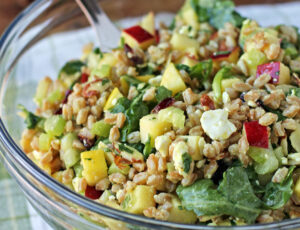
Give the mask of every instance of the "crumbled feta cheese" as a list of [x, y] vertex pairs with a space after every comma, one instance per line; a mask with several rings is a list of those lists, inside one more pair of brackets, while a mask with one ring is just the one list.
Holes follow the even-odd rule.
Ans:
[[230, 98], [229, 94], [227, 92], [223, 92], [222, 96], [223, 104], [226, 104], [230, 102], [231, 101]]
[[161, 136], [159, 136], [155, 138], [155, 146], [156, 150], [160, 152], [163, 157], [167, 157], [169, 153], [169, 147], [172, 141], [170, 137], [165, 135]]
[[233, 123], [231, 123], [228, 119], [228, 113], [226, 110], [222, 109], [218, 109], [216, 110], [212, 110], [204, 112], [201, 118], [201, 123], [202, 127], [207, 135], [212, 139], [215, 140], [224, 140], [230, 137], [232, 133], [236, 132], [236, 128]]
[[188, 154], [188, 146], [185, 142], [181, 141], [175, 144], [173, 152], [173, 158], [174, 164], [176, 171], [178, 171], [180, 175], [184, 176], [188, 175], [187, 174], [184, 169], [183, 155], [186, 154]]

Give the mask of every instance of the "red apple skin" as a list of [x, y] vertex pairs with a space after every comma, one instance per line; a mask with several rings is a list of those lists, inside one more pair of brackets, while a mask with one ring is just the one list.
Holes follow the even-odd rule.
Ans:
[[139, 43], [141, 43], [148, 40], [153, 39], [153, 35], [152, 35], [141, 27], [142, 26], [137, 25], [123, 30], [124, 33], [126, 33], [132, 37]]
[[250, 146], [261, 147], [259, 148], [264, 148], [268, 149], [269, 148], [269, 144], [268, 131], [266, 126], [264, 126], [260, 125], [258, 121], [253, 121], [249, 122], [245, 122], [244, 125], [244, 130], [246, 134], [247, 139]]
[[280, 62], [270, 62], [272, 63], [268, 63], [260, 65], [257, 68], [257, 72], [256, 76], [257, 78], [261, 76], [263, 74], [269, 74], [271, 77], [270, 83], [277, 84], [279, 82], [280, 70]]

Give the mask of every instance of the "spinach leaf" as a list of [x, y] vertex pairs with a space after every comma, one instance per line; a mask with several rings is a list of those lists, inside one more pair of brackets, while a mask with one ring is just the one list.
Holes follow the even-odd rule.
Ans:
[[121, 97], [123, 98], [119, 98], [116, 104], [111, 110], [110, 112], [113, 113], [121, 113], [119, 112], [125, 113], [126, 110], [130, 107], [131, 101], [125, 97]]
[[130, 85], [132, 85], [136, 86], [141, 83], [144, 83], [140, 81], [133, 77], [126, 75], [124, 76], [122, 76], [126, 82]]
[[182, 205], [185, 209], [194, 211], [198, 216], [209, 215], [229, 215], [244, 219], [248, 223], [254, 223], [261, 210], [260, 211], [261, 202], [255, 195], [252, 188], [245, 170], [243, 167], [232, 167], [225, 172], [223, 180], [217, 190], [212, 180], [206, 179], [199, 180], [192, 185], [187, 187], [179, 186], [176, 191], [182, 203]]
[[208, 79], [212, 72], [212, 67], [213, 67], [211, 59], [200, 62], [191, 68], [189, 73], [191, 78], [196, 78], [201, 81], [206, 81]]
[[235, 11], [235, 6], [233, 1], [229, 0], [191, 0], [190, 3], [195, 12], [196, 12], [198, 19], [199, 22], [208, 22], [216, 28], [219, 29], [223, 27], [226, 22], [231, 22], [234, 26], [241, 27], [243, 22], [245, 18], [243, 18], [240, 14]]
[[93, 51], [95, 54], [100, 56], [100, 58], [103, 58], [104, 57], [103, 53], [100, 49], [99, 47], [95, 48]]
[[159, 72], [157, 71], [152, 67], [148, 65], [145, 66], [140, 68], [138, 66], [137, 70], [139, 74], [139, 76], [150, 75], [154, 75]]
[[158, 103], [159, 103], [163, 100], [172, 96], [172, 92], [165, 87], [163, 86], [159, 86], [157, 89], [156, 96], [155, 96]]
[[76, 73], [81, 72], [81, 67], [85, 65], [82, 61], [78, 60], [72, 60], [74, 61], [70, 61], [65, 64], [60, 71], [59, 76], [60, 79], [61, 74], [64, 73], [68, 75], [72, 75]]
[[171, 23], [168, 28], [169, 30], [173, 31], [175, 29], [176, 25], [176, 21], [175, 17], [174, 17]]
[[140, 152], [143, 152], [145, 146], [143, 145], [145, 144], [139, 143], [135, 143], [131, 144], [127, 144], [130, 146], [134, 148]]
[[121, 135], [121, 141], [124, 142], [127, 140], [127, 135], [130, 133], [139, 129], [139, 121], [141, 118], [149, 113], [149, 109], [147, 105], [142, 101], [143, 95], [145, 93], [141, 92], [136, 98], [134, 98], [129, 107], [125, 112], [126, 120], [125, 126], [122, 128]]
[[295, 168], [295, 166], [293, 166], [289, 168], [288, 176], [287, 174], [286, 178], [280, 183], [275, 183], [271, 182], [267, 184], [265, 191], [265, 193], [262, 200], [263, 200], [265, 206], [270, 209], [278, 209], [284, 206], [286, 203], [290, 198], [293, 193], [292, 184], [293, 186], [292, 173]]
[[19, 104], [17, 107], [24, 113], [25, 117], [25, 124], [26, 124], [28, 129], [33, 129], [35, 128], [41, 123], [45, 120], [44, 118], [40, 117], [29, 111], [22, 105]]

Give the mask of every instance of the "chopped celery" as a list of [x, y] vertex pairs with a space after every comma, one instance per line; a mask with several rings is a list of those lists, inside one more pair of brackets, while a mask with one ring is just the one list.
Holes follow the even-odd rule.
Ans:
[[45, 78], [39, 82], [34, 99], [35, 103], [39, 106], [41, 106], [44, 99], [46, 98], [48, 91], [49, 88], [52, 83], [52, 80], [49, 78], [47, 77]]
[[124, 163], [125, 164], [120, 164], [119, 168], [114, 162], [110, 165], [108, 172], [109, 175], [115, 173], [119, 172], [120, 173], [124, 175], [128, 175], [130, 168], [130, 166], [129, 165]]
[[105, 137], [105, 138], [109, 136], [110, 128], [111, 130], [111, 125], [106, 123], [102, 120], [100, 121], [99, 121], [93, 124], [91, 131], [93, 134], [98, 136]]
[[76, 177], [80, 177], [81, 179], [82, 175], [83, 167], [80, 163], [80, 161], [78, 161], [73, 167], [73, 168], [75, 172]]
[[251, 146], [250, 146], [248, 151], [247, 154], [250, 155], [251, 158], [256, 162], [260, 164], [264, 163], [267, 159], [269, 155], [269, 151], [273, 151], [272, 150], [264, 148], [257, 147]]
[[264, 163], [255, 163], [255, 164], [254, 168], [257, 174], [262, 175], [263, 175], [274, 172], [279, 166], [279, 163], [273, 151], [267, 151], [265, 152], [266, 156], [266, 159]]
[[58, 103], [64, 98], [64, 94], [58, 89], [56, 90], [55, 90], [52, 92], [50, 94], [47, 98], [48, 101], [52, 103]]
[[64, 129], [66, 122], [63, 118], [62, 116], [58, 115], [54, 115], [50, 117], [45, 121], [44, 127], [45, 125], [45, 131], [49, 134], [55, 136], [59, 136], [63, 134]]
[[80, 151], [76, 149], [72, 148], [70, 149], [69, 149], [61, 154], [61, 157], [63, 161], [65, 164], [66, 168], [69, 168], [75, 165], [80, 159]]
[[111, 66], [106, 64], [104, 64], [99, 68], [93, 69], [91, 73], [91, 76], [96, 76], [101, 78], [108, 77], [110, 76], [111, 72]]
[[48, 151], [50, 147], [51, 142], [53, 139], [54, 138], [50, 135], [45, 133], [42, 133], [39, 137], [39, 149], [44, 152]]
[[75, 133], [69, 133], [65, 135], [64, 135], [62, 139], [61, 140], [61, 150], [63, 151], [67, 151], [69, 149], [73, 148], [73, 143], [75, 139], [76, 141], [77, 137]]

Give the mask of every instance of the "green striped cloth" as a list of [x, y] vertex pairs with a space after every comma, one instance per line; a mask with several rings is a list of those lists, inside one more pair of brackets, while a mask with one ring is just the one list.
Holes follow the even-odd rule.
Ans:
[[[17, 75], [23, 76], [23, 73], [29, 73], [28, 67], [33, 65], [33, 69], [40, 69], [39, 73], [33, 72], [29, 75], [34, 79], [38, 79], [42, 76], [49, 75], [54, 77], [57, 73], [65, 61], [80, 56], [81, 49], [82, 45], [92, 41], [92, 30], [77, 31], [75, 37], [73, 33], [69, 33], [57, 35], [42, 42], [35, 47], [35, 51], [37, 55], [31, 55], [31, 57], [36, 57], [42, 52], [49, 53], [49, 60], [43, 60], [26, 58], [23, 63], [18, 64]], [[37, 214], [26, 200], [22, 192], [14, 181], [10, 177], [4, 168], [0, 163], [0, 211], [0, 230], [52, 230]], [[285, 4], [275, 5], [247, 6], [239, 7], [238, 11], [243, 15], [256, 20], [263, 26], [282, 24], [288, 24], [300, 27], [300, 16], [299, 12], [300, 7], [300, 3], [287, 3]], [[161, 21], [165, 21], [170, 24], [172, 18], [169, 14], [160, 14], [157, 18], [157, 22]], [[119, 24], [123, 27], [133, 25], [133, 19], [125, 20]], [[43, 63], [50, 63], [50, 70]], [[17, 80], [26, 81], [23, 77]], [[37, 68], [42, 65], [44, 68]], [[23, 103], [21, 101], [17, 103]], [[65, 49], [60, 49], [62, 47]]]

